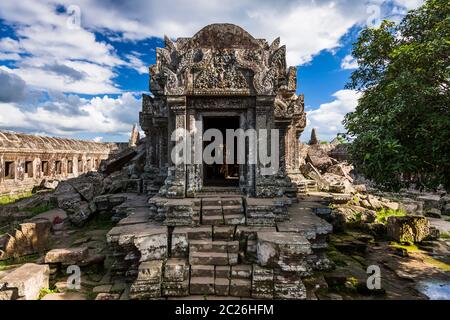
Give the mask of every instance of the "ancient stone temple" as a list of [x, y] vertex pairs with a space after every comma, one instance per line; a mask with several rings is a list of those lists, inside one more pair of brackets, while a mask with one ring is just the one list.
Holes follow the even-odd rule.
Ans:
[[[113, 249], [116, 261], [112, 267], [120, 275], [129, 277], [134, 281], [129, 296], [135, 299], [196, 295], [212, 295], [263, 298], [306, 299], [306, 292], [301, 279], [327, 265], [322, 253], [326, 245], [326, 236], [331, 230], [331, 226], [313, 214], [310, 208], [301, 208], [297, 200], [296, 186], [293, 182], [299, 175], [299, 137], [305, 125], [304, 98], [296, 95], [296, 68], [286, 68], [285, 48], [278, 39], [269, 44], [266, 40], [256, 39], [240, 27], [229, 24], [214, 24], [205, 27], [191, 38], [165, 39], [165, 48], [158, 48], [156, 63], [150, 67], [150, 86], [153, 96], [144, 95], [140, 123], [147, 136], [147, 152], [145, 172], [141, 177], [143, 188], [150, 197], [142, 209], [122, 220], [108, 234], [108, 241]], [[172, 151], [177, 143], [188, 143], [184, 135], [204, 134], [209, 128], [222, 132], [232, 129], [255, 129], [258, 139], [245, 139], [245, 148], [239, 150], [245, 154], [244, 163], [173, 163]], [[252, 151], [251, 144], [266, 140], [278, 142], [278, 148], [269, 152], [279, 154], [279, 165], [275, 171], [266, 170], [271, 164], [259, 160], [251, 164]], [[195, 152], [205, 147], [206, 133], [198, 144], [190, 144], [186, 149], [195, 159]], [[263, 130], [271, 131], [270, 135], [262, 135]], [[272, 129], [278, 129], [278, 137], [273, 133]]]
[[[235, 190], [244, 195], [259, 197], [295, 196], [296, 188], [291, 180], [300, 173], [298, 161], [298, 139], [306, 124], [303, 96], [296, 96], [296, 67], [286, 67], [286, 49], [277, 38], [270, 45], [265, 39], [256, 39], [240, 27], [230, 24], [213, 24], [205, 27], [191, 38], [180, 38], [175, 41], [165, 38], [165, 48], [157, 48], [156, 64], [150, 66], [150, 89], [154, 96], [143, 95], [143, 109], [140, 115], [141, 126], [146, 133], [148, 147], [147, 170], [167, 177], [159, 193], [168, 198], [179, 198], [192, 197], [213, 191]], [[213, 165], [204, 163], [185, 163], [178, 166], [171, 161], [171, 150], [183, 137], [179, 134], [173, 140], [170, 135], [177, 129], [185, 129], [191, 135], [213, 128], [223, 132], [227, 129], [256, 130], [259, 140], [266, 139], [270, 146], [270, 133], [266, 137], [261, 134], [262, 130], [278, 129], [279, 166], [275, 174], [265, 175], [262, 171], [267, 164], [250, 162], [251, 140], [245, 139], [245, 163]], [[198, 145], [187, 146], [192, 156], [206, 145], [202, 140]]]

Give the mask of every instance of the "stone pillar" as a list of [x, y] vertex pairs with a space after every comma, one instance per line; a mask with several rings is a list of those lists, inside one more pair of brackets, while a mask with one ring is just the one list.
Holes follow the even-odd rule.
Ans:
[[[196, 114], [196, 110], [191, 108], [187, 110], [187, 128], [190, 134], [191, 140], [191, 147], [186, 150], [190, 150], [191, 163], [186, 165], [187, 179], [186, 196], [191, 197], [195, 197], [195, 193], [199, 191], [201, 187], [202, 179], [200, 173], [200, 165], [195, 163], [195, 152], [202, 152], [202, 150], [197, 150], [194, 141], [195, 128]], [[202, 130], [202, 128], [199, 129]]]
[[[168, 138], [170, 142], [167, 152], [171, 166], [169, 169], [168, 176], [165, 182], [162, 193], [169, 198], [184, 198], [186, 195], [185, 188], [186, 190], [186, 166], [184, 163], [175, 165], [172, 161], [171, 156], [172, 148], [184, 138], [182, 133], [178, 133], [174, 142], [171, 139], [172, 132], [177, 129], [186, 129], [186, 96], [174, 96], [167, 98], [167, 104], [171, 113], [169, 116], [169, 123]], [[185, 150], [189, 150], [187, 147]]]
[[[262, 176], [261, 170], [263, 166], [260, 162], [259, 157], [259, 153], [260, 130], [270, 130], [273, 124], [268, 123], [272, 118], [273, 114], [275, 97], [271, 96], [256, 96], [255, 115], [255, 127], [257, 134], [258, 138], [257, 147], [257, 164], [255, 170], [255, 195], [258, 197], [270, 197], [270, 190], [268, 190], [267, 177]], [[267, 142], [268, 150], [270, 150], [270, 132], [268, 132], [267, 137]]]

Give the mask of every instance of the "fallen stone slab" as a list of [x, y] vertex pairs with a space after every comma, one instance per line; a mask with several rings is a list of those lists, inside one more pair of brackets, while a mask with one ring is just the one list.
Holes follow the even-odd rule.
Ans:
[[11, 258], [15, 258], [36, 253], [45, 251], [48, 245], [49, 237], [52, 224], [47, 219], [33, 219], [35, 220], [20, 224], [18, 229], [17, 229], [11, 234], [6, 235], [2, 237], [3, 240], [0, 239], [0, 260]]
[[274, 232], [258, 232], [257, 247], [257, 256], [259, 264], [262, 266], [277, 268], [286, 271], [308, 272], [309, 270], [308, 265], [305, 258], [312, 253], [311, 245], [305, 237], [294, 233]]
[[422, 216], [408, 216], [398, 217], [392, 216], [387, 218], [387, 233], [389, 237], [396, 241], [401, 242], [411, 243], [420, 242], [426, 238], [430, 235], [430, 226], [429, 222], [427, 218]]
[[50, 271], [48, 265], [41, 265], [30, 263], [26, 263], [0, 279], [0, 288], [8, 290], [10, 289], [17, 290], [17, 294], [19, 298], [23, 298], [26, 300], [35, 300], [39, 297], [40, 289], [49, 287], [49, 275]]
[[45, 257], [44, 261], [49, 264], [60, 263], [67, 265], [80, 263], [88, 257], [88, 247], [80, 247], [78, 248], [67, 248], [53, 249], [48, 252]]

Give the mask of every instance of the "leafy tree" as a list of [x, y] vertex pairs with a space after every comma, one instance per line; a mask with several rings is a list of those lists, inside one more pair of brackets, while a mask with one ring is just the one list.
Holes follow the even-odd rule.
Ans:
[[382, 187], [395, 190], [413, 183], [420, 187], [436, 188], [440, 183], [450, 190], [450, 94], [449, 90], [450, 72], [450, 2], [446, 0], [427, 0], [423, 6], [408, 13], [398, 25], [385, 20], [379, 28], [365, 28], [354, 45], [353, 56], [357, 59], [359, 67], [352, 75], [347, 88], [364, 92], [355, 111], [345, 115], [344, 124], [349, 134], [355, 137], [350, 149], [352, 160], [363, 174], [372, 179]]

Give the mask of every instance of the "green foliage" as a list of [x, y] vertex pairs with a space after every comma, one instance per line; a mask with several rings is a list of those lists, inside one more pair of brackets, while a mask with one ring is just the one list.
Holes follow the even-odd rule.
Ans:
[[41, 288], [39, 294], [38, 300], [41, 300], [45, 295], [53, 293], [59, 293], [58, 289]]
[[388, 217], [393, 216], [399, 217], [407, 215], [406, 214], [406, 212], [402, 210], [384, 209], [385, 208], [378, 210], [376, 213], [376, 220], [377, 222], [385, 224], [387, 221]]
[[42, 204], [44, 205], [35, 206], [37, 207], [30, 208], [23, 210], [29, 212], [33, 214], [33, 216], [41, 213], [46, 212], [55, 208], [55, 206], [51, 204]]
[[321, 141], [320, 144], [325, 145], [329, 144], [329, 142], [327, 141]]
[[450, 232], [441, 232], [440, 234], [440, 238], [445, 239], [450, 239]]
[[25, 192], [20, 194], [10, 195], [5, 195], [0, 197], [0, 205], [5, 205], [17, 202], [18, 201], [25, 198], [31, 197], [33, 194], [30, 190], [29, 192]]
[[450, 189], [450, 91], [449, 87], [450, 75], [450, 2], [446, 0], [427, 0], [423, 6], [407, 14], [399, 25], [386, 21], [378, 28], [367, 28], [362, 31], [353, 49], [353, 56], [357, 59], [359, 67], [352, 75], [348, 88], [364, 92], [355, 111], [345, 115], [344, 124], [349, 134], [355, 138], [350, 147], [351, 159], [361, 173], [386, 189], [396, 190], [414, 183], [421, 187], [434, 188], [441, 184]]

